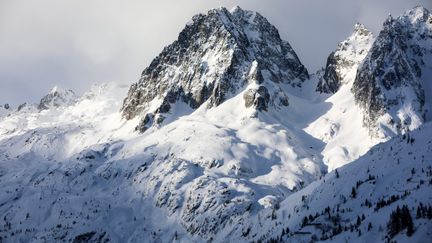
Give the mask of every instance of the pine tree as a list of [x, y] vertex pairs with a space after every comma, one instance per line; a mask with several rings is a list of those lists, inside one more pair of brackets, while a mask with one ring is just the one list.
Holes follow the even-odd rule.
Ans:
[[307, 225], [308, 221], [308, 218], [305, 216], [303, 219], [302, 226], [303, 226]]
[[397, 209], [390, 214], [390, 219], [388, 225], [387, 224], [388, 229], [388, 233], [391, 238], [397, 234], [401, 230], [400, 219], [399, 221], [400, 215], [400, 209], [398, 205]]
[[388, 233], [391, 239], [393, 237], [401, 231], [406, 228], [407, 230], [407, 236], [411, 236], [414, 232], [414, 227], [412, 219], [409, 211], [408, 206], [404, 205], [401, 210], [398, 205], [396, 211], [391, 212], [390, 219], [388, 225]]
[[351, 197], [354, 198], [356, 198], [357, 193], [355, 187], [352, 187]]
[[407, 227], [407, 236], [411, 236], [414, 232], [414, 227], [411, 215], [410, 214], [408, 207], [405, 204], [402, 209], [401, 221], [403, 228]]
[[356, 225], [359, 226], [360, 226], [361, 222], [361, 219], [358, 215]]
[[422, 217], [422, 210], [420, 206], [417, 207], [416, 217], [417, 219]]

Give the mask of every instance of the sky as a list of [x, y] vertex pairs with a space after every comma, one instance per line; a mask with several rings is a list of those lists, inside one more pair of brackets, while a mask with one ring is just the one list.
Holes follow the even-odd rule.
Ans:
[[209, 0], [160, 0], [156, 1], [140, 0], [0, 0], [0, 104], [8, 103], [15, 106], [24, 102], [36, 103], [55, 86], [73, 90], [79, 94], [85, 92], [93, 83], [114, 82], [129, 85], [138, 80], [142, 71], [161, 50], [175, 40], [182, 29], [194, 14], [207, 12], [211, 8], [222, 6], [230, 8], [238, 5], [244, 9], [258, 11], [277, 27], [282, 37], [290, 43], [311, 74], [324, 65], [328, 54], [343, 40], [350, 34], [355, 23], [361, 22], [372, 31], [378, 33], [384, 21], [390, 13], [395, 17], [418, 4], [432, 10], [432, 0], [360, 0], [311, 0], [307, 1], [293, 0], [225, 0], [221, 1]]

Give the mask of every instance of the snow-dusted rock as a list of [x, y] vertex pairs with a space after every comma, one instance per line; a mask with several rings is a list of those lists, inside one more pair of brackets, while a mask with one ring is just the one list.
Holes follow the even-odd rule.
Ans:
[[[214, 107], [219, 105], [227, 99], [244, 90], [249, 83], [260, 84], [264, 82], [287, 84], [293, 87], [299, 87], [308, 77], [308, 73], [289, 44], [281, 39], [276, 28], [258, 13], [244, 10], [238, 7], [230, 11], [224, 8], [212, 9], [206, 14], [200, 14], [193, 17], [191, 22], [186, 25], [175, 42], [165, 48], [160, 55], [153, 60], [149, 67], [145, 69], [139, 82], [132, 85], [122, 107], [123, 116], [128, 120], [140, 115], [145, 120], [147, 113], [167, 113], [173, 110], [171, 106], [177, 102], [183, 102], [193, 109], [199, 108], [205, 102], [207, 107]], [[260, 103], [259, 110], [265, 110]]]
[[389, 16], [366, 58], [359, 68], [352, 90], [355, 95], [356, 103], [364, 110], [364, 124], [370, 131], [373, 136], [390, 136], [415, 129], [426, 120], [430, 119], [430, 114], [432, 98], [432, 92], [430, 79], [432, 72], [432, 15], [428, 10], [422, 7], [417, 7], [408, 11], [401, 16], [396, 18]]
[[372, 44], [374, 39], [373, 35], [364, 25], [357, 23], [354, 28], [354, 30], [350, 37], [338, 44], [337, 49], [329, 55], [323, 76], [320, 79], [316, 89], [319, 92], [332, 94], [337, 92], [342, 84], [349, 82], [350, 79], [347, 77], [351, 72], [356, 71], [358, 66], [363, 60], [367, 54]]
[[64, 90], [56, 86], [52, 88], [52, 89], [48, 94], [41, 99], [38, 105], [38, 109], [41, 110], [45, 110], [50, 108], [54, 108], [62, 106], [68, 106], [76, 102], [77, 98], [76, 94], [71, 90]]

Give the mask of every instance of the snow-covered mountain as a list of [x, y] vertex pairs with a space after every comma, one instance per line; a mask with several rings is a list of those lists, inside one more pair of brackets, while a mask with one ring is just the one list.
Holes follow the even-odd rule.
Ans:
[[56, 86], [47, 94], [47, 95], [43, 97], [38, 105], [38, 109], [42, 110], [52, 108], [63, 106], [67, 106], [73, 104], [76, 100], [77, 98], [75, 94], [72, 90], [63, 90]]
[[[139, 81], [130, 87], [111, 83], [96, 85], [83, 95], [55, 88], [37, 104], [25, 104], [16, 109], [0, 109], [0, 237], [0, 242], [53, 242], [62, 241], [85, 242], [225, 242], [229, 241], [250, 242], [282, 241], [291, 242], [335, 241], [375, 242], [388, 240], [421, 242], [429, 239], [432, 214], [430, 188], [432, 184], [432, 127], [426, 118], [411, 126], [377, 137], [372, 131], [382, 129], [381, 124], [363, 122], [370, 114], [369, 103], [362, 103], [361, 89], [381, 82], [382, 76], [364, 78], [370, 68], [380, 68], [373, 63], [383, 59], [388, 70], [414, 54], [412, 62], [419, 63], [421, 75], [411, 82], [421, 83], [424, 96], [424, 108], [428, 105], [427, 74], [431, 71], [430, 48], [430, 13], [419, 6], [387, 24], [376, 39], [363, 25], [357, 23], [352, 34], [331, 53], [322, 72], [310, 76], [289, 44], [281, 39], [276, 28], [258, 13], [237, 8], [230, 10], [220, 8], [194, 16], [181, 32], [178, 39], [163, 50], [143, 72]], [[387, 41], [400, 43], [401, 32], [409, 48], [393, 50], [379, 46]], [[398, 96], [401, 100], [394, 107], [409, 107], [414, 102]], [[388, 91], [404, 93], [407, 85], [395, 85]], [[399, 34], [393, 40], [389, 36], [396, 27]], [[380, 116], [392, 115], [391, 110], [383, 110]], [[366, 101], [376, 98], [369, 95]]]
[[352, 83], [353, 79], [357, 70], [358, 65], [361, 63], [366, 56], [373, 42], [374, 38], [373, 34], [364, 25], [357, 23], [352, 34], [345, 40], [339, 44], [336, 50], [329, 55], [323, 75], [319, 77], [319, 82], [316, 91], [323, 93], [328, 93], [332, 94], [338, 91], [342, 84], [347, 84]]
[[432, 14], [426, 9], [419, 6], [396, 18], [389, 16], [367, 56], [358, 71], [352, 90], [355, 95], [356, 103], [364, 110], [364, 125], [376, 136], [390, 136], [412, 130], [418, 127], [425, 121], [431, 118], [430, 112], [432, 99], [431, 95], [432, 59]]
[[137, 130], [144, 131], [153, 124], [160, 124], [175, 103], [183, 103], [194, 110], [205, 103], [208, 108], [217, 106], [245, 89], [249, 89], [244, 94], [246, 108], [252, 106], [259, 110], [267, 110], [269, 103], [275, 106], [288, 106], [288, 100], [287, 95], [280, 86], [287, 85], [298, 88], [308, 77], [308, 73], [289, 44], [281, 39], [277, 29], [258, 13], [242, 10], [239, 6], [229, 11], [224, 7], [210, 10], [206, 15], [200, 14], [193, 17], [179, 35], [178, 40], [165, 48], [160, 55], [153, 60], [149, 67], [144, 70], [141, 79], [137, 83], [132, 85], [124, 102], [122, 109], [125, 119], [131, 119], [139, 115], [144, 115]]

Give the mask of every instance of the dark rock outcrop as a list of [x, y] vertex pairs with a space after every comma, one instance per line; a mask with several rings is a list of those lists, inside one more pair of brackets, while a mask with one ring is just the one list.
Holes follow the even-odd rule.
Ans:
[[260, 86], [256, 89], [250, 89], [245, 92], [243, 96], [243, 97], [245, 101], [245, 106], [247, 107], [251, 107], [251, 106], [255, 107], [258, 111], [267, 111], [270, 98], [269, 92], [265, 86]]

